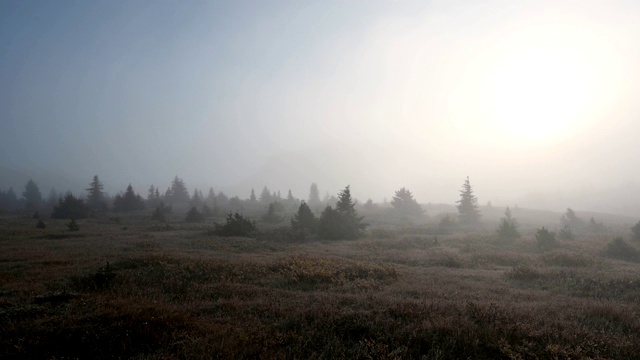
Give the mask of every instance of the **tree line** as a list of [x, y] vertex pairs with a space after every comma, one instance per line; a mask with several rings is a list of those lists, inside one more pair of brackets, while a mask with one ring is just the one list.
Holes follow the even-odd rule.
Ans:
[[[351, 195], [351, 190], [349, 185], [334, 196], [327, 193], [322, 199], [316, 183], [311, 184], [308, 197], [305, 201], [294, 197], [290, 189], [284, 197], [279, 191], [271, 191], [266, 185], [258, 195], [252, 188], [248, 199], [241, 199], [237, 196], [229, 197], [221, 191], [217, 193], [211, 187], [206, 196], [200, 189], [195, 189], [190, 194], [184, 181], [176, 175], [165, 192], [155, 185], [150, 185], [145, 198], [135, 192], [131, 184], [124, 190], [111, 197], [104, 190], [104, 184], [96, 174], [85, 190], [86, 196], [76, 196], [70, 190], [61, 195], [52, 189], [45, 200], [37, 184], [31, 178], [26, 184], [20, 198], [11, 187], [6, 191], [0, 190], [0, 209], [9, 210], [48, 211], [52, 218], [78, 219], [95, 216], [111, 211], [116, 213], [151, 210], [153, 220], [163, 220], [176, 209], [186, 214], [185, 221], [198, 222], [209, 216], [221, 216], [225, 214], [242, 213], [247, 210], [266, 209], [260, 220], [269, 223], [280, 223], [285, 220], [287, 214], [292, 214], [291, 227], [319, 234], [325, 238], [356, 237], [367, 227], [356, 211], [356, 202]], [[393, 196], [390, 205], [400, 220], [419, 219], [424, 216], [424, 210], [409, 190], [402, 186]], [[468, 178], [463, 185], [457, 205], [459, 212], [458, 222], [469, 227], [477, 224], [480, 218], [480, 212]], [[364, 208], [373, 206], [373, 201], [369, 200], [364, 204]]]

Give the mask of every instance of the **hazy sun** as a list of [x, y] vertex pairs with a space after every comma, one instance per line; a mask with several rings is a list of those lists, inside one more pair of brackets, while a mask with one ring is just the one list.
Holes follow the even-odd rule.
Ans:
[[582, 54], [552, 47], [542, 48], [537, 47], [509, 54], [498, 63], [502, 66], [495, 70], [495, 80], [492, 91], [492, 100], [487, 114], [491, 119], [494, 126], [507, 135], [532, 140], [540, 140], [550, 137], [562, 136], [579, 126], [581, 121], [586, 121], [586, 113], [592, 98], [595, 72], [593, 68]]
[[477, 58], [469, 59], [470, 64], [461, 75], [461, 86], [454, 91], [454, 101], [449, 105], [453, 112], [453, 119], [472, 136], [482, 138], [499, 146], [540, 145], [562, 141], [589, 128], [606, 112], [620, 80], [623, 76], [620, 70], [616, 69], [615, 52], [603, 37], [591, 31], [589, 27], [566, 24], [545, 23], [541, 24], [531, 24], [511, 33], [500, 34]]

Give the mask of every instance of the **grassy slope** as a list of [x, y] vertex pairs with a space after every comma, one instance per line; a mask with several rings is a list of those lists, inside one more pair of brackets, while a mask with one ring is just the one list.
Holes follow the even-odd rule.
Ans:
[[640, 358], [640, 277], [637, 263], [606, 258], [602, 252], [610, 239], [593, 237], [564, 242], [557, 248], [546, 252], [538, 250], [533, 239], [526, 237], [512, 243], [499, 243], [490, 235], [451, 235], [433, 243], [431, 235], [385, 233], [385, 239], [367, 238], [355, 241], [287, 241], [287, 235], [272, 233], [257, 239], [221, 238], [210, 235], [202, 225], [177, 224], [169, 227], [142, 222], [80, 220], [80, 232], [67, 232], [63, 221], [47, 221], [47, 229], [37, 230], [32, 219], [0, 218], [0, 358], [364, 358], [426, 358], [430, 359], [495, 358]]

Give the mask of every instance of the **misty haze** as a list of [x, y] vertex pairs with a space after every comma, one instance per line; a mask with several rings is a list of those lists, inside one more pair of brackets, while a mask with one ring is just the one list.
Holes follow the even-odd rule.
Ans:
[[0, 358], [306, 358], [405, 359], [640, 358], [640, 153], [636, 142], [640, 129], [640, 4], [633, 1], [330, 1], [25, 1], [0, 1]]

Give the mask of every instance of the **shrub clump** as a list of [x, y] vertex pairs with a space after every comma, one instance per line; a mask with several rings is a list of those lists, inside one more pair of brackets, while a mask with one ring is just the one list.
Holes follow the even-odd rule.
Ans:
[[258, 232], [255, 221], [247, 219], [242, 215], [237, 212], [233, 214], [229, 213], [227, 216], [225, 224], [214, 224], [214, 234], [219, 236], [240, 237], [250, 237], [255, 236]]
[[604, 254], [609, 257], [621, 260], [636, 262], [640, 261], [640, 253], [633, 247], [624, 241], [621, 237], [617, 237], [605, 246]]
[[538, 229], [535, 235], [538, 247], [542, 249], [548, 249], [557, 246], [557, 242], [555, 233], [543, 227]]

